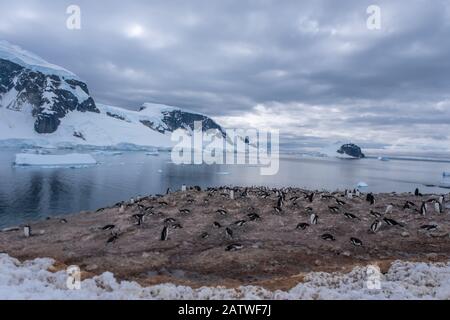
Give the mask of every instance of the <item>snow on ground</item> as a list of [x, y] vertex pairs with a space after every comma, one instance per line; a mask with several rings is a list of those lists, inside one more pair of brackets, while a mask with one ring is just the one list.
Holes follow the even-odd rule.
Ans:
[[76, 153], [61, 155], [45, 155], [39, 154], [22, 153], [16, 154], [15, 165], [18, 166], [79, 166], [94, 165], [98, 162], [89, 154], [82, 154]]
[[307, 275], [304, 281], [289, 291], [269, 291], [259, 287], [247, 286], [234, 289], [203, 287], [198, 289], [170, 284], [162, 284], [144, 288], [134, 282], [123, 281], [119, 283], [110, 272], [82, 281], [80, 290], [69, 290], [66, 285], [67, 275], [64, 271], [53, 273], [47, 271], [53, 264], [52, 259], [38, 259], [21, 263], [5, 254], [0, 254], [0, 299], [176, 299], [192, 299], [196, 300], [215, 299], [327, 299], [450, 299], [450, 263], [438, 263], [434, 264], [402, 262], [398, 261], [393, 264], [387, 274], [381, 276], [381, 289], [368, 289], [366, 284], [367, 278], [367, 268], [358, 267], [346, 274], [336, 273], [311, 273]]

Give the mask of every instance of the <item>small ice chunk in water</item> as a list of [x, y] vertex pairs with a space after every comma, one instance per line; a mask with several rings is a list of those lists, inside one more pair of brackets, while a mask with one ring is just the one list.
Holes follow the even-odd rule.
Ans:
[[359, 182], [357, 185], [358, 188], [367, 188], [368, 186], [368, 184], [364, 182]]
[[18, 166], [41, 166], [43, 167], [48, 166], [69, 167], [77, 165], [94, 165], [98, 162], [89, 154], [79, 154], [77, 153], [61, 155], [51, 155], [31, 154], [22, 153], [16, 154], [15, 165]]

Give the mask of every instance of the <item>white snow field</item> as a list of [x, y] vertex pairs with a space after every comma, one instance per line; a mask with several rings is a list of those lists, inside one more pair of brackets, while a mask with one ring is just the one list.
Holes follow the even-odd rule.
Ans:
[[56, 166], [60, 167], [73, 166], [83, 166], [94, 165], [98, 162], [89, 154], [82, 154], [76, 153], [60, 155], [47, 155], [37, 154], [22, 153], [16, 154], [15, 165], [18, 166]]
[[359, 267], [347, 274], [335, 273], [311, 273], [307, 275], [304, 281], [289, 291], [269, 291], [259, 287], [251, 286], [240, 287], [235, 289], [204, 287], [198, 289], [170, 284], [164, 284], [147, 287], [141, 287], [138, 283], [125, 281], [118, 282], [110, 272], [82, 281], [80, 290], [69, 290], [66, 285], [67, 275], [64, 271], [53, 273], [48, 271], [54, 262], [50, 259], [38, 259], [21, 263], [5, 254], [0, 254], [0, 299], [65, 299], [102, 299], [106, 300], [115, 299], [147, 299], [151, 300], [158, 299], [192, 299], [196, 300], [217, 299], [291, 299], [295, 300], [300, 299], [450, 299], [450, 263], [438, 263], [434, 264], [402, 262], [398, 261], [393, 264], [387, 274], [381, 276], [381, 289], [368, 289], [366, 284], [367, 278], [367, 268]]

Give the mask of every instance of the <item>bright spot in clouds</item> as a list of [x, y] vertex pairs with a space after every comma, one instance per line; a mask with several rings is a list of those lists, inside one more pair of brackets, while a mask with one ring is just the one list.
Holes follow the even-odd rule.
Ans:
[[143, 36], [144, 32], [144, 28], [140, 25], [136, 24], [131, 26], [126, 30], [126, 32], [127, 36], [131, 38], [138, 38], [142, 36]]

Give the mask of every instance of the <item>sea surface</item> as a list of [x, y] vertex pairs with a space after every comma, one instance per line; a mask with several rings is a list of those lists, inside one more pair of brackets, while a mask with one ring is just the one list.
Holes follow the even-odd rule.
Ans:
[[173, 191], [180, 189], [183, 184], [202, 187], [221, 186], [243, 186], [298, 187], [321, 190], [353, 189], [362, 181], [369, 186], [362, 191], [369, 192], [413, 192], [417, 186], [423, 193], [448, 194], [450, 185], [450, 178], [443, 178], [443, 171], [450, 172], [450, 161], [422, 161], [400, 160], [381, 161], [375, 158], [371, 159], [351, 160], [332, 158], [316, 158], [297, 155], [281, 156], [278, 175], [270, 176], [262, 176], [258, 166], [246, 165], [177, 165], [171, 162], [170, 152], [161, 153], [157, 156], [150, 156], [143, 152], [125, 152], [116, 155], [90, 152], [100, 164], [83, 168], [60, 168], [18, 167], [14, 166], [15, 154], [22, 150], [4, 149], [0, 151], [0, 228], [18, 225], [52, 216], [60, 216], [85, 210], [95, 210], [139, 195], [162, 194], [169, 188]]

